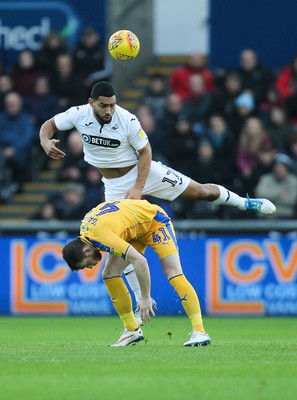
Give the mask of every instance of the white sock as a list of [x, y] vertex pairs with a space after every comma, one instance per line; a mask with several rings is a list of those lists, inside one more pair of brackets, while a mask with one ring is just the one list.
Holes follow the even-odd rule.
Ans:
[[220, 196], [215, 200], [211, 202], [214, 204], [219, 205], [223, 205], [234, 206], [240, 209], [241, 210], [246, 210], [245, 201], [246, 203], [246, 198], [241, 197], [235, 193], [231, 191], [220, 185], [215, 185], [219, 188], [220, 192]]
[[138, 303], [141, 298], [141, 291], [138, 279], [133, 266], [134, 265], [130, 264], [125, 268], [124, 273], [130, 287], [134, 294], [136, 302]]

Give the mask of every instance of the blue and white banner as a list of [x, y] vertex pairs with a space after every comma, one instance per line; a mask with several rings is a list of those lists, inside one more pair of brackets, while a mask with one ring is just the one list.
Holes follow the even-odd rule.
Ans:
[[[203, 313], [209, 315], [297, 315], [297, 242], [288, 238], [274, 240], [266, 237], [257, 236], [253, 237], [210, 237], [206, 238], [183, 236], [178, 240], [183, 268], [188, 279], [196, 289], [199, 296]], [[0, 282], [0, 314], [27, 315], [103, 315], [115, 313], [101, 276], [104, 260], [93, 270], [71, 272], [62, 259], [61, 251], [66, 241], [55, 238], [41, 240], [34, 237], [0, 237], [1, 259]], [[158, 258], [149, 248], [146, 255], [149, 262], [152, 280], [152, 295], [158, 301], [158, 315], [173, 315], [184, 312], [180, 301], [163, 274]]]
[[87, 0], [87, 2], [82, 2], [78, 0], [61, 0], [57, 1], [39, 0], [12, 0], [8, 1], [0, 1], [0, 54], [6, 68], [11, 68], [15, 62], [19, 52], [26, 49], [36, 51], [40, 49], [43, 40], [51, 31], [55, 29], [59, 30], [66, 39], [70, 47], [74, 46], [77, 42], [82, 31], [87, 26], [91, 26], [97, 30], [104, 40], [106, 25], [106, 0]]

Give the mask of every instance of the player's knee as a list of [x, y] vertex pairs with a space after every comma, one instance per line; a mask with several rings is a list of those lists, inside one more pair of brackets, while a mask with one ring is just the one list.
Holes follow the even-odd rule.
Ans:
[[191, 180], [191, 181], [188, 187], [184, 192], [182, 196], [191, 200], [202, 200], [211, 201], [215, 200], [218, 196], [219, 194], [219, 190], [217, 186], [213, 184], [201, 184], [195, 181]]
[[211, 201], [216, 200], [219, 195], [219, 190], [217, 186], [213, 184], [203, 184], [205, 185], [201, 185], [201, 189], [202, 195], [204, 200]]

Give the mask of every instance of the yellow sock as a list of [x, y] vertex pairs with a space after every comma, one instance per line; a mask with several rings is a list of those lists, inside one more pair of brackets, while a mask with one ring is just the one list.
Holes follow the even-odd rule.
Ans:
[[183, 274], [179, 275], [173, 277], [169, 279], [170, 284], [171, 284], [179, 296], [182, 302], [182, 305], [186, 313], [191, 321], [193, 331], [199, 331], [204, 333], [205, 331], [203, 325], [201, 312], [199, 300], [195, 290]]
[[139, 327], [135, 319], [132, 308], [132, 300], [129, 292], [122, 278], [123, 277], [111, 277], [113, 278], [103, 279], [109, 293], [111, 300], [118, 314], [124, 325], [127, 330], [135, 330]]

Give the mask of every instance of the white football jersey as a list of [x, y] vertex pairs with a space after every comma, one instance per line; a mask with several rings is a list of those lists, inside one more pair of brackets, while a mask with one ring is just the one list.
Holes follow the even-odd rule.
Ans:
[[54, 120], [58, 130], [64, 131], [76, 128], [80, 134], [82, 139], [84, 152], [84, 158], [86, 162], [98, 168], [117, 168], [130, 166], [136, 164], [138, 160], [138, 155], [137, 151], [141, 150], [148, 142], [148, 138], [146, 134], [143, 130], [137, 117], [126, 110], [117, 105], [116, 106], [111, 122], [102, 126], [100, 124], [94, 116], [92, 108], [88, 103], [84, 105], [71, 107], [66, 112], [60, 113], [54, 116]]

